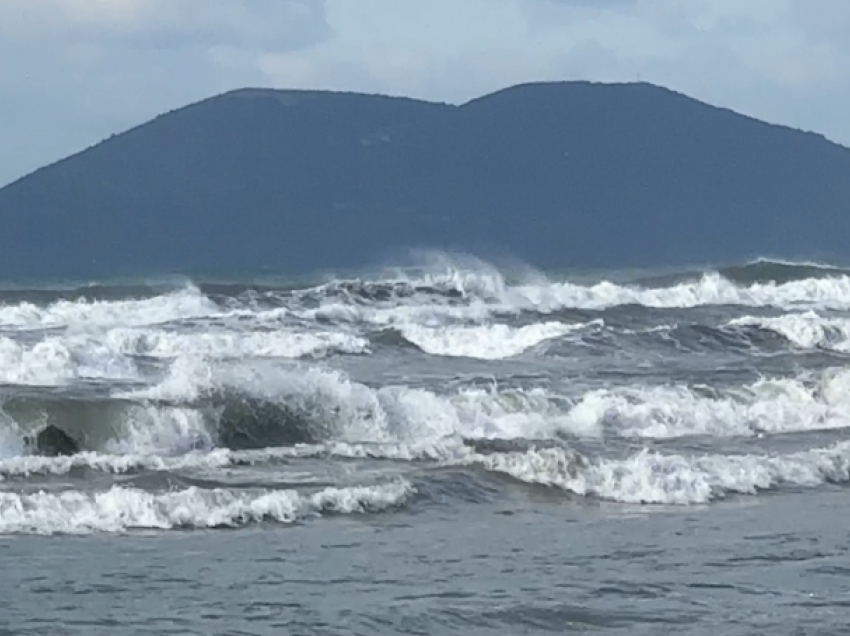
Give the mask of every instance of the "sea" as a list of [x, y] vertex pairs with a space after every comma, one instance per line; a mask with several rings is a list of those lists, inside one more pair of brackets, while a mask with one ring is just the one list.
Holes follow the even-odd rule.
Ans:
[[763, 259], [738, 265], [637, 272], [546, 272], [454, 254], [436, 254], [402, 266], [310, 277], [235, 277], [0, 286], [0, 635], [224, 635], [543, 634], [844, 635], [850, 631], [850, 271], [834, 266]]

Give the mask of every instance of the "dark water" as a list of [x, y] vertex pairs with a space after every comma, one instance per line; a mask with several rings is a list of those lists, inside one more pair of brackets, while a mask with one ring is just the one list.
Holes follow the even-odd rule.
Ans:
[[312, 285], [285, 282], [99, 285], [0, 290], [0, 634], [525, 634], [575, 632], [646, 634], [845, 634], [850, 626], [850, 558], [847, 553], [850, 399], [850, 278], [843, 270], [766, 261], [717, 271], [576, 277], [498, 271], [484, 263], [442, 258], [420, 268]]

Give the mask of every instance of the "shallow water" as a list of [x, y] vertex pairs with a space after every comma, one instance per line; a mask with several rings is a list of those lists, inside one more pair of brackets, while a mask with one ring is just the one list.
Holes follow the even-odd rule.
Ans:
[[377, 634], [538, 634], [572, 632], [724, 634], [844, 634], [850, 626], [850, 598], [846, 490], [835, 489], [729, 502], [693, 509], [657, 510], [568, 501], [510, 486], [500, 504], [415, 506], [409, 511], [365, 517], [337, 517], [284, 528], [270, 523], [232, 531], [212, 530], [54, 538], [22, 537], [0, 539], [0, 562], [7, 633], [22, 634]]

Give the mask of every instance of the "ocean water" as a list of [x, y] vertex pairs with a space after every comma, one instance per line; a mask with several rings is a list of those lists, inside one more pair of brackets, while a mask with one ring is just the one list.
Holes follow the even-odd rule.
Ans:
[[569, 275], [503, 270], [477, 259], [442, 256], [413, 267], [310, 281], [113, 283], [0, 290], [0, 634], [539, 634], [580, 632], [628, 634], [846, 634], [850, 628], [850, 272], [825, 266], [767, 261], [701, 271]]

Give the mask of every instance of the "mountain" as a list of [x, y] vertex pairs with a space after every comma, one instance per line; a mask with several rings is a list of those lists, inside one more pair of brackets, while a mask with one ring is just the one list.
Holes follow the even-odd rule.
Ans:
[[381, 96], [332, 92], [247, 89], [234, 91], [176, 110], [31, 174], [0, 190], [0, 278], [99, 277], [171, 273], [214, 274], [268, 270], [290, 273], [373, 264], [406, 247], [446, 248], [508, 255], [542, 267], [636, 267], [740, 260], [758, 255], [847, 257], [850, 231], [850, 150], [817, 135], [761, 122], [653, 85], [566, 82], [518, 85], [457, 106]]

